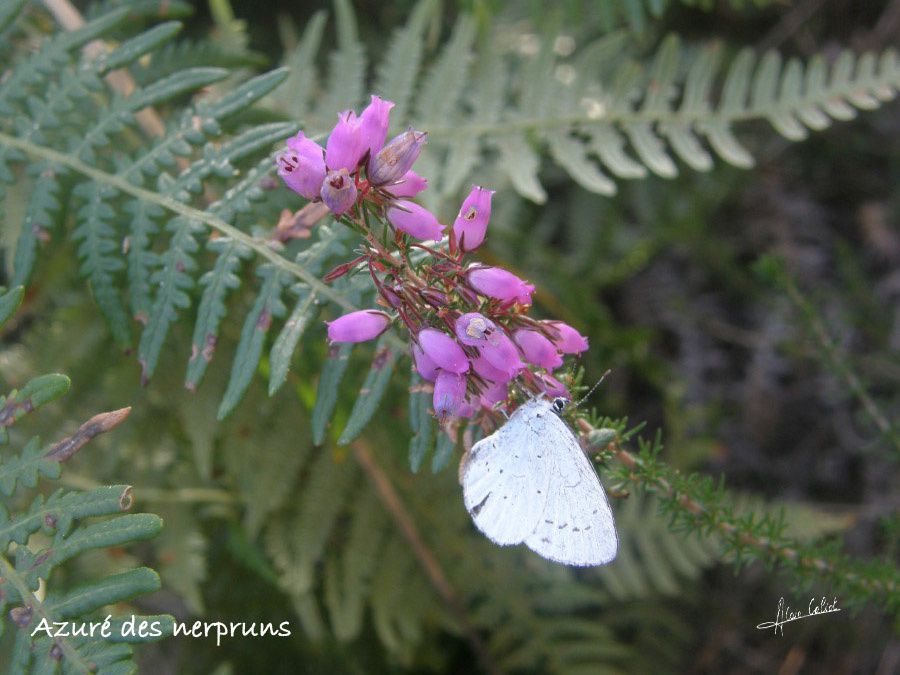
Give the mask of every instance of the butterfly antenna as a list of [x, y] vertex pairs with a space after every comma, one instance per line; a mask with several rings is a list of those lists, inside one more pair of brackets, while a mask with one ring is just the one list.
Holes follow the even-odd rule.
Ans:
[[583, 397], [576, 402], [574, 406], [575, 408], [579, 407], [583, 402], [591, 396], [591, 395], [599, 386], [610, 373], [612, 370], [608, 369]]

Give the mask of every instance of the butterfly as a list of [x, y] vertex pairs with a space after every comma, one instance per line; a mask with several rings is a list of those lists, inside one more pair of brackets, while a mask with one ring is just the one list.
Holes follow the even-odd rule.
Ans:
[[595, 470], [572, 431], [559, 415], [568, 403], [563, 397], [551, 401], [536, 397], [520, 406], [500, 429], [475, 444], [461, 463], [460, 473], [465, 505], [478, 529], [494, 542], [503, 546], [523, 543], [536, 553], [554, 562], [575, 566], [593, 566], [607, 564], [616, 557], [618, 542], [612, 511]]

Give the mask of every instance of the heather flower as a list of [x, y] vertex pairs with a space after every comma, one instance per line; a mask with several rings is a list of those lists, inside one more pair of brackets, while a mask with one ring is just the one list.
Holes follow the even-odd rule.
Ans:
[[491, 211], [491, 199], [494, 191], [489, 190], [473, 185], [470, 193], [463, 202], [452, 229], [457, 244], [462, 251], [470, 251], [476, 249], [483, 243]]
[[417, 338], [422, 351], [436, 364], [442, 369], [454, 373], [463, 373], [469, 370], [469, 362], [467, 356], [455, 340], [438, 329], [427, 328], [420, 331]]
[[552, 397], [563, 397], [567, 399], [571, 399], [570, 391], [557, 379], [548, 373], [537, 373], [537, 377], [541, 381], [544, 388], [544, 393]]
[[563, 360], [557, 349], [551, 341], [538, 332], [526, 329], [519, 329], [514, 334], [514, 339], [520, 348], [527, 362], [551, 370], [562, 365]]
[[384, 100], [372, 94], [370, 103], [363, 111], [360, 116], [360, 131], [364, 149], [372, 156], [379, 152], [384, 144], [389, 126], [389, 113], [394, 106], [393, 102]]
[[435, 381], [433, 395], [433, 407], [436, 415], [441, 418], [451, 415], [456, 415], [464, 401], [466, 393], [466, 376], [444, 370], [439, 370]]
[[345, 167], [337, 171], [329, 171], [322, 184], [320, 194], [322, 200], [334, 214], [340, 215], [349, 210], [356, 203], [357, 191], [354, 181]]
[[396, 137], [368, 161], [367, 178], [373, 185], [380, 186], [397, 182], [402, 179], [416, 161], [427, 138], [427, 134], [423, 132], [418, 132], [411, 128]]
[[325, 154], [326, 165], [330, 171], [345, 169], [349, 172], [354, 172], [366, 150], [365, 143], [360, 126], [360, 121], [351, 109], [339, 114], [339, 120], [328, 137]]
[[414, 171], [410, 170], [397, 182], [391, 185], [383, 186], [385, 190], [395, 197], [413, 197], [427, 188], [427, 179], [420, 176]]
[[278, 154], [276, 159], [279, 175], [288, 187], [305, 198], [310, 200], [319, 196], [320, 189], [326, 172], [323, 149], [317, 143], [306, 137], [301, 131], [286, 141], [287, 149]]
[[481, 405], [489, 408], [496, 404], [505, 400], [508, 395], [508, 382], [491, 382], [489, 387], [481, 391], [480, 398]]
[[434, 215], [423, 207], [413, 202], [405, 200], [395, 201], [393, 206], [387, 210], [387, 218], [394, 227], [418, 239], [431, 239], [435, 241], [440, 241], [442, 237], [443, 226], [439, 223]]
[[421, 348], [418, 344], [412, 343], [412, 352], [414, 364], [417, 371], [422, 378], [430, 382], [434, 382], [436, 378], [438, 370], [438, 366]]
[[517, 347], [502, 330], [492, 333], [487, 342], [481, 349], [482, 356], [495, 368], [505, 373], [511, 377], [520, 371], [526, 365], [521, 361]]
[[471, 361], [472, 367], [475, 372], [491, 385], [498, 383], [506, 384], [511, 379], [512, 375], [506, 370], [499, 369], [494, 366], [482, 355]]
[[382, 334], [388, 327], [390, 323], [390, 317], [385, 313], [374, 310], [361, 310], [344, 315], [333, 321], [326, 322], [328, 337], [332, 343], [355, 343], [367, 341], [375, 338]]
[[553, 341], [557, 348], [564, 354], [577, 354], [586, 351], [589, 347], [587, 338], [583, 336], [576, 330], [567, 324], [557, 321], [544, 322], [553, 328], [558, 335]]
[[485, 296], [506, 302], [517, 302], [523, 305], [531, 305], [531, 295], [534, 290], [534, 286], [527, 283], [508, 271], [494, 267], [477, 266], [470, 269], [467, 274], [469, 284], [478, 292]]
[[475, 346], [480, 346], [486, 343], [490, 333], [497, 330], [496, 324], [479, 313], [474, 312], [464, 314], [457, 318], [454, 326], [457, 337], [464, 345]]

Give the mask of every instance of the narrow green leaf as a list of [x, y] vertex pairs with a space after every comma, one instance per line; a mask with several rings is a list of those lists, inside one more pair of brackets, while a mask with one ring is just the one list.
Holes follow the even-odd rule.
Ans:
[[270, 376], [269, 381], [269, 396], [274, 395], [286, 381], [292, 356], [299, 341], [317, 312], [316, 297], [314, 292], [306, 291], [301, 294], [290, 316], [272, 346], [269, 359]]
[[286, 311], [281, 296], [285, 285], [289, 280], [286, 273], [271, 265], [265, 265], [261, 268], [260, 275], [265, 280], [251, 310], [246, 317], [233, 364], [230, 378], [218, 412], [218, 419], [221, 420], [231, 412], [243, 396], [257, 370], [265, 340], [274, 317], [282, 317]]
[[62, 620], [86, 615], [104, 606], [126, 601], [136, 596], [157, 591], [161, 586], [158, 574], [150, 568], [143, 567], [134, 569], [83, 585], [61, 595], [49, 594], [44, 603], [45, 610]]
[[387, 340], [383, 336], [376, 347], [376, 353], [370, 369], [360, 390], [347, 423], [338, 441], [338, 445], [345, 445], [358, 437], [375, 413], [384, 395], [392, 373], [397, 354], [393, 347], [388, 346]]
[[352, 344], [342, 344], [338, 347], [333, 347], [321, 371], [318, 384], [316, 399], [312, 414], [312, 436], [314, 444], [318, 446], [324, 442], [326, 430], [334, 411], [338, 396], [340, 383], [345, 373], [353, 346]]
[[177, 21], [169, 21], [158, 25], [122, 43], [111, 52], [102, 57], [103, 61], [103, 71], [106, 72], [129, 65], [142, 56], [158, 48], [179, 33], [182, 27], [181, 23]]
[[410, 428], [413, 433], [410, 443], [408, 456], [411, 472], [417, 473], [423, 462], [425, 457], [433, 442], [433, 422], [431, 414], [432, 398], [431, 387], [427, 385], [417, 373], [413, 370], [409, 385], [409, 404], [408, 408]]
[[3, 293], [0, 297], [0, 326], [4, 325], [14, 314], [18, 309], [24, 297], [24, 287], [19, 285]]
[[437, 473], [445, 468], [449, 463], [453, 456], [456, 447], [456, 443], [444, 430], [439, 430], [437, 434], [436, 447], [435, 452], [432, 458], [431, 467], [432, 473]]
[[546, 201], [547, 195], [538, 179], [539, 158], [535, 151], [519, 136], [510, 135], [504, 137], [498, 144], [503, 159], [502, 164], [508, 174], [513, 186], [518, 193], [524, 197], [540, 204]]

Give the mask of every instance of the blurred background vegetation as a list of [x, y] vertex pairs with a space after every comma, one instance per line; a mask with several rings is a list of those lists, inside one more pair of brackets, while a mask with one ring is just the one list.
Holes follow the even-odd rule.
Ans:
[[[140, 612], [227, 621], [291, 621], [295, 634], [285, 638], [167, 640], [137, 652], [142, 673], [470, 672], [477, 667], [513, 672], [855, 672], [892, 673], [900, 669], [897, 617], [876, 603], [786, 626], [784, 638], [754, 628], [773, 617], [780, 597], [804, 607], [810, 596], [833, 595], [826, 578], [807, 586], [759, 563], [736, 570], [713, 535], [672, 532], [652, 495], [638, 491], [613, 501], [624, 550], [608, 569], [574, 571], [547, 564], [526, 551], [498, 549], [473, 532], [454, 475], [458, 452], [445, 470], [409, 472], [406, 361], [402, 361], [374, 420], [354, 446], [313, 445], [310, 419], [327, 350], [320, 320], [314, 321], [293, 359], [287, 386], [268, 397], [266, 356], [243, 400], [223, 422], [216, 419], [242, 323], [237, 315], [223, 322], [215, 358], [196, 394], [184, 389], [184, 366], [191, 354], [191, 319], [175, 322], [155, 375], [145, 387], [133, 353], [116, 344], [80, 275], [75, 244], [60, 232], [42, 246], [22, 310], [3, 330], [0, 379], [8, 390], [45, 371], [67, 373], [73, 392], [22, 425], [22, 434], [68, 432], [97, 411], [132, 405], [130, 420], [69, 461], [61, 485], [81, 489], [114, 482], [135, 485], [136, 508], [163, 516], [163, 531], [154, 541], [82, 555], [64, 572], [73, 579], [146, 564], [160, 572], [163, 590], [133, 601]], [[737, 136], [756, 160], [753, 168], [737, 168], [718, 158], [705, 173], [678, 162], [678, 176], [615, 180], [616, 194], [591, 192], [542, 149], [539, 201], [492, 161], [471, 161], [453, 190], [434, 190], [432, 207], [449, 219], [471, 181], [498, 189], [483, 260], [510, 268], [537, 285], [536, 313], [568, 321], [592, 340], [582, 364], [590, 381], [610, 367], [613, 372], [589, 403], [608, 416], [646, 422], [647, 435], [663, 430], [663, 460], [679, 471], [724, 475], [737, 497], [734, 513], [784, 510], [792, 537], [843, 542], [849, 555], [896, 564], [900, 543], [897, 433], [892, 426], [900, 400], [900, 194], [900, 109], [892, 102], [793, 143], [759, 118], [736, 127]], [[620, 35], [636, 58], [649, 65], [666, 35], [678, 34], [688, 58], [699, 44], [717, 41], [728, 62], [744, 47], [833, 60], [841, 49], [879, 52], [899, 43], [900, 3], [841, 0], [680, 2], [674, 1], [436, 2], [421, 25], [425, 64], [437, 63], [459, 17], [472, 15], [472, 45], [489, 45], [519, 63], [507, 77], [523, 77], [548, 43], [562, 60], [600, 38]], [[313, 22], [323, 21], [321, 46], [308, 54], [323, 70], [307, 83], [313, 111], [323, 109], [342, 56], [328, 57], [339, 36], [331, 3], [212, 1], [183, 16], [178, 2], [166, 9], [185, 23], [181, 52], [164, 48], [130, 69], [139, 83], [188, 64], [227, 66], [233, 75], [210, 88], [224, 93], [257, 72], [287, 62]], [[353, 2], [360, 47], [369, 59], [364, 81], [374, 83], [394, 33], [416, 13], [416, 2]], [[424, 546], [442, 570], [454, 599], [441, 595], [359, 457], [360, 448], [392, 483]], [[292, 120], [314, 129], [328, 125], [294, 104], [308, 93], [280, 88], [230, 125]], [[357, 348], [336, 403], [332, 430], [341, 431], [373, 354]], [[256, 234], [276, 225], [280, 208], [299, 208], [292, 194], [277, 188], [238, 226]], [[8, 190], [3, 208], [7, 280], [23, 209], [23, 194]], [[248, 311], [255, 295], [251, 266], [233, 303]], [[480, 667], [460, 614], [486, 642]], [[32, 33], [50, 29], [48, 15], [36, 6], [28, 19]], [[124, 2], [76, 3], [88, 18]], [[413, 97], [413, 112], [442, 104]], [[175, 103], [158, 107], [163, 119], [174, 119]], [[228, 180], [207, 188], [220, 195]]]

